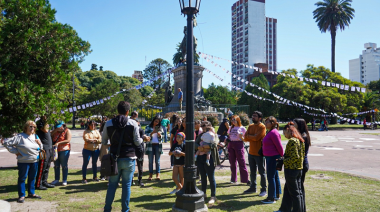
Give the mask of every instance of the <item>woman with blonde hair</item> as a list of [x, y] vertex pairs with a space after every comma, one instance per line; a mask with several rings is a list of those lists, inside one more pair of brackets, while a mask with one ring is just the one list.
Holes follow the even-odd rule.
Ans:
[[34, 198], [41, 199], [41, 197], [35, 194], [35, 183], [37, 172], [38, 166], [38, 162], [40, 159], [40, 152], [43, 148], [41, 141], [35, 133], [36, 127], [36, 123], [30, 120], [24, 124], [23, 128], [23, 132], [9, 139], [2, 138], [1, 142], [6, 149], [11, 153], [17, 155], [18, 177], [18, 192], [19, 198], [16, 202], [23, 203], [25, 199], [25, 182], [28, 177], [28, 198]]
[[250, 181], [248, 179], [248, 171], [246, 167], [246, 164], [244, 154], [244, 141], [243, 143], [245, 132], [246, 134], [246, 129], [241, 123], [240, 117], [236, 115], [235, 115], [231, 117], [231, 125], [228, 131], [229, 137], [230, 142], [228, 144], [228, 148], [229, 158], [231, 173], [231, 183], [236, 184], [237, 184], [237, 161], [239, 165], [240, 175], [240, 181], [243, 183], [247, 183], [247, 185], [250, 185]]
[[269, 131], [263, 139], [262, 146], [262, 152], [265, 157], [266, 161], [266, 165], [268, 185], [268, 195], [266, 199], [261, 202], [267, 204], [272, 204], [279, 200], [281, 192], [281, 186], [278, 172], [276, 168], [276, 160], [283, 156], [284, 152], [283, 147], [281, 141], [281, 136], [278, 131], [279, 125], [275, 117], [271, 116], [265, 120], [265, 126]]

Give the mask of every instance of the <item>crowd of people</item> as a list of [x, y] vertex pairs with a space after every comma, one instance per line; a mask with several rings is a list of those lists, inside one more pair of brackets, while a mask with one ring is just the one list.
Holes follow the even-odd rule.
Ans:
[[[201, 187], [205, 200], [207, 184], [210, 184], [211, 194], [208, 204], [216, 203], [216, 191], [215, 168], [220, 165], [219, 154], [219, 149], [227, 146], [229, 157], [231, 175], [230, 180], [231, 184], [238, 184], [237, 171], [239, 166], [240, 182], [250, 186], [244, 193], [249, 194], [257, 192], [257, 170], [260, 176], [260, 187], [259, 196], [264, 198], [261, 203], [268, 204], [274, 203], [282, 198], [281, 206], [278, 211], [306, 211], [304, 180], [309, 167], [307, 157], [308, 151], [311, 144], [308, 128], [304, 119], [297, 118], [286, 124], [283, 130], [283, 134], [288, 140], [285, 152], [281, 142], [281, 136], [279, 132], [279, 125], [275, 117], [270, 116], [264, 120], [263, 114], [258, 111], [252, 113], [252, 122], [247, 129], [241, 124], [240, 117], [228, 110], [227, 115], [229, 119], [226, 118], [221, 122], [217, 133], [207, 118], [195, 121], [195, 150], [194, 154], [197, 168], [197, 175], [200, 179]], [[184, 186], [184, 169], [186, 153], [186, 118], [175, 115], [169, 118], [154, 117], [150, 124], [143, 130], [138, 120], [138, 113], [135, 111], [130, 114], [130, 106], [128, 102], [122, 101], [117, 106], [118, 115], [109, 120], [104, 119], [98, 132], [95, 121], [89, 121], [83, 134], [84, 145], [83, 150], [82, 183], [87, 184], [87, 167], [91, 158], [92, 166], [93, 182], [108, 179], [108, 187], [105, 202], [104, 211], [111, 211], [115, 193], [121, 178], [122, 196], [122, 211], [129, 211], [131, 188], [136, 164], [138, 169], [138, 185], [143, 187], [143, 167], [144, 155], [148, 155], [149, 171], [148, 181], [152, 181], [154, 172], [157, 180], [161, 180], [160, 171], [160, 158], [163, 153], [163, 143], [169, 142], [170, 146], [169, 154], [171, 163], [172, 177], [176, 187], [170, 194], [175, 194]], [[8, 139], [2, 139], [1, 143], [12, 153], [17, 155], [18, 177], [18, 202], [23, 204], [26, 194], [26, 178], [28, 189], [28, 197], [42, 199], [39, 195], [35, 194], [35, 189], [45, 190], [60, 185], [67, 186], [68, 164], [71, 147], [71, 132], [62, 121], [55, 123], [54, 130], [50, 132], [46, 117], [42, 116], [37, 122], [27, 121], [24, 125], [23, 132]], [[97, 160], [108, 153], [114, 157], [117, 164], [118, 175], [97, 177]], [[48, 184], [49, 164], [54, 161], [55, 180]], [[248, 161], [250, 174], [246, 166], [244, 146], [244, 142], [250, 142]], [[279, 172], [284, 166], [285, 184], [282, 190], [279, 177]], [[170, 131], [170, 139], [166, 136]], [[60, 173], [62, 168], [62, 184]]]

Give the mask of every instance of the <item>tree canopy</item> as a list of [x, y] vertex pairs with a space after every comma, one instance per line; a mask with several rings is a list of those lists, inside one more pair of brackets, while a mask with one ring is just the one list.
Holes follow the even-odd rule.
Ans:
[[0, 7], [2, 11], [0, 19], [0, 47], [1, 81], [0, 86], [1, 104], [0, 119], [1, 131], [3, 136], [8, 136], [16, 132], [20, 132], [25, 121], [29, 119], [34, 120], [34, 114], [48, 114], [51, 119], [63, 118], [65, 114], [55, 113], [55, 111], [59, 111], [66, 106], [65, 102], [60, 102], [58, 96], [64, 89], [73, 72], [79, 69], [78, 65], [90, 51], [90, 46], [89, 42], [82, 40], [71, 26], [57, 22], [55, 18], [56, 11], [52, 9], [50, 3], [45, 0], [24, 1], [8, 0], [0, 1]]
[[[149, 63], [145, 69], [143, 71], [143, 78], [148, 81], [151, 80], [160, 75], [169, 69], [172, 66], [167, 61], [160, 58], [157, 58]], [[153, 82], [152, 87], [154, 88], [159, 87], [160, 90], [161, 88], [165, 82], [166, 81], [162, 78], [159, 79]]]
[[229, 90], [230, 89], [226, 86], [216, 85], [213, 83], [211, 83], [207, 89], [204, 89], [204, 98], [212, 102], [212, 104], [236, 104], [236, 98], [235, 100], [236, 92]]

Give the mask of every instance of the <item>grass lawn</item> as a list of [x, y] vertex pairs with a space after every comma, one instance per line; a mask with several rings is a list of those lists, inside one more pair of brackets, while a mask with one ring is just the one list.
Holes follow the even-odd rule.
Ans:
[[[307, 175], [305, 184], [306, 190], [306, 202], [308, 211], [378, 211], [380, 199], [380, 181], [372, 180], [336, 172], [322, 171], [309, 171]], [[25, 207], [29, 204], [33, 203], [34, 207], [50, 205], [52, 210], [63, 211], [68, 211], [72, 212], [81, 211], [102, 211], [104, 204], [107, 186], [107, 182], [103, 181], [97, 183], [89, 181], [86, 185], [81, 184], [81, 170], [69, 170], [68, 186], [64, 187], [60, 186], [46, 191], [37, 190], [36, 193], [42, 197], [42, 200], [32, 200], [27, 198], [22, 206]], [[248, 188], [245, 184], [237, 185], [232, 185], [229, 183], [230, 179], [230, 170], [220, 170], [216, 172], [217, 192], [217, 203], [213, 205], [209, 205], [209, 211], [271, 211], [278, 210], [281, 201], [271, 205], [264, 205], [260, 202], [263, 198], [255, 194], [245, 195], [241, 193]], [[171, 211], [171, 208], [175, 201], [175, 195], [169, 195], [169, 193], [174, 187], [174, 183], [171, 179], [171, 170], [162, 170], [161, 181], [155, 181], [149, 182], [145, 181], [146, 187], [142, 188], [135, 186], [132, 187], [131, 201], [131, 211]], [[17, 170], [0, 170], [1, 187], [0, 188], [0, 199], [15, 202], [17, 198]], [[121, 206], [120, 200], [121, 194], [121, 189], [119, 188], [116, 193], [115, 200], [113, 204], [113, 211], [121, 211]], [[322, 173], [333, 179], [314, 179], [310, 177], [313, 175], [318, 175]], [[51, 168], [49, 179], [53, 179], [54, 172]], [[19, 203], [12, 203], [12, 206], [20, 207]], [[24, 211], [27, 209], [19, 210], [13, 207], [13, 211]], [[283, 172], [280, 172], [282, 182], [284, 181], [283, 176]], [[91, 171], [88, 171], [88, 178], [91, 178]], [[206, 195], [210, 196], [209, 188]], [[148, 174], [145, 172], [145, 179]]]

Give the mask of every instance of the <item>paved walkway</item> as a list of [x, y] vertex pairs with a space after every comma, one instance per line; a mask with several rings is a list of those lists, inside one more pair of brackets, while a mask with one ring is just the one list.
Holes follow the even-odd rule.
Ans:
[[[312, 144], [309, 151], [309, 161], [311, 170], [329, 170], [338, 171], [374, 178], [380, 180], [380, 135], [362, 134], [365, 133], [380, 133], [380, 130], [376, 131], [366, 130], [345, 130], [339, 131], [335, 130], [333, 131], [316, 131], [310, 132], [311, 136]], [[69, 168], [77, 169], [81, 169], [82, 165], [82, 158], [83, 140], [82, 138], [83, 130], [73, 130], [71, 155], [69, 161]], [[0, 145], [0, 167], [16, 167], [17, 163], [15, 155], [9, 153], [4, 147]], [[170, 169], [170, 157], [168, 156], [169, 144], [164, 144], [164, 153], [161, 157], [161, 169]], [[148, 170], [148, 157], [145, 155], [144, 170]], [[219, 168], [228, 169], [230, 164], [226, 161]], [[91, 162], [87, 168], [91, 169]], [[282, 142], [285, 148], [286, 141]], [[97, 163], [100, 167], [100, 162]]]

